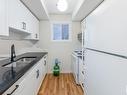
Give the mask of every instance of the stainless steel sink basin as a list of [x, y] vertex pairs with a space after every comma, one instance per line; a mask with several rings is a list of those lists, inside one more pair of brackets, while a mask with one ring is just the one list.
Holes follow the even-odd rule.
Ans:
[[35, 57], [28, 57], [26, 58], [22, 58], [18, 60], [15, 62], [17, 64], [14, 66], [23, 67], [29, 64], [37, 58]]
[[23, 57], [19, 59], [14, 62], [7, 64], [3, 65], [3, 67], [11, 67], [13, 64], [13, 67], [24, 67], [29, 64], [37, 58], [35, 57]]
[[24, 64], [29, 63], [30, 63], [36, 59], [36, 57], [25, 57], [21, 58], [15, 62], [20, 63], [26, 63]]

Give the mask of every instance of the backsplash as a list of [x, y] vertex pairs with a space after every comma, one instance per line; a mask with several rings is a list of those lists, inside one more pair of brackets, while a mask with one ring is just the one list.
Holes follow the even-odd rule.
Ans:
[[34, 46], [36, 43], [32, 42], [33, 41], [21, 40], [6, 40], [0, 39], [0, 55], [5, 54], [10, 54], [10, 48], [12, 44], [15, 44], [16, 51], [17, 51], [23, 48], [26, 48]]
[[13, 43], [15, 46], [16, 53], [17, 55], [18, 51], [25, 48], [29, 48], [30, 46], [30, 48], [34, 46], [38, 46], [36, 45], [37, 43], [37, 41], [27, 40], [25, 38], [27, 35], [24, 33], [20, 33], [22, 32], [15, 30], [14, 32], [14, 29], [9, 29], [9, 37], [1, 37], [0, 35], [0, 57], [1, 55], [5, 55], [5, 56], [9, 54], [10, 54], [10, 48]]

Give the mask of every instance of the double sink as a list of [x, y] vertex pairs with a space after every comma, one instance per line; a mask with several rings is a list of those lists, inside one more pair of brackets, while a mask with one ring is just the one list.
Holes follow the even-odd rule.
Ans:
[[14, 67], [12, 68], [20, 67], [24, 67], [28, 65], [36, 59], [36, 57], [22, 57], [12, 62], [10, 62], [6, 64], [2, 65], [2, 67]]

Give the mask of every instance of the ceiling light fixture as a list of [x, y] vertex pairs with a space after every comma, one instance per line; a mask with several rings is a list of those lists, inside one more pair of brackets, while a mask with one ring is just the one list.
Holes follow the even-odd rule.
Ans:
[[57, 9], [62, 12], [66, 11], [68, 7], [68, 4], [66, 0], [59, 0], [56, 5], [57, 5]]

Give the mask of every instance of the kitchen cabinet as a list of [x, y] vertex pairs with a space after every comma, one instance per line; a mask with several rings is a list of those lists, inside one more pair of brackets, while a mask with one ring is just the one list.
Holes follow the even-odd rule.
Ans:
[[45, 55], [44, 58], [44, 62], [43, 60], [44, 64], [44, 70], [43, 68], [44, 72], [43, 70], [44, 74], [45, 76], [46, 74], [48, 71], [47, 72], [48, 68], [47, 64], [48, 62], [47, 61], [48, 55]]
[[32, 67], [29, 71], [24, 74], [26, 75], [24, 75], [14, 84], [4, 93], [1, 95], [37, 95], [38, 92], [42, 82], [43, 81], [46, 74], [47, 73], [46, 70], [47, 65], [45, 60], [47, 59], [47, 55], [45, 55], [41, 60]]
[[0, 36], [10, 36], [9, 33], [9, 31], [14, 32], [20, 32], [21, 35], [21, 33], [25, 34], [24, 37], [21, 37], [25, 39], [39, 40], [39, 20], [28, 10], [20, 0], [1, 0], [0, 7], [0, 31], [1, 29], [0, 34]]
[[39, 40], [39, 21], [33, 14], [29, 14], [29, 16], [27, 17], [29, 17], [28, 21], [30, 24], [29, 23], [30, 28], [30, 32], [31, 34], [26, 37], [26, 39], [37, 40]]
[[7, 17], [6, 4], [7, 0], [1, 0], [0, 3], [0, 35], [3, 36], [8, 36], [9, 34], [8, 30], [6, 24], [7, 26], [7, 21], [6, 17]]
[[32, 30], [31, 35], [31, 39], [38, 40], [39, 40], [39, 21], [36, 19], [37, 18], [32, 15], [31, 18], [32, 16], [31, 22], [32, 20], [31, 25], [32, 25], [31, 30]]
[[28, 10], [20, 0], [7, 0], [7, 4], [8, 8], [7, 7], [8, 11], [8, 27], [18, 30], [15, 32], [26, 33], [27, 33], [27, 36], [24, 37], [24, 39], [28, 39], [39, 40], [39, 22], [37, 18]]
[[72, 56], [71, 60], [72, 58], [72, 71], [76, 84], [79, 84], [79, 58], [76, 52], [73, 52], [71, 58]]
[[22, 92], [21, 90], [20, 92], [18, 91], [20, 94], [14, 94], [17, 95], [37, 95], [38, 92], [42, 82], [43, 81], [45, 76], [47, 72], [42, 71], [46, 69], [45, 58], [46, 54], [37, 64], [35, 67], [34, 66], [31, 72], [30, 72], [28, 77], [26, 78], [25, 79], [24, 84], [23, 81], [21, 85], [25, 85], [24, 86], [25, 89], [22, 88]]
[[[37, 93], [38, 92], [42, 82], [43, 82], [44, 79], [46, 75], [47, 71], [47, 55], [45, 55], [39, 62], [38, 69], [36, 71], [37, 76], [36, 74], [37, 81], [36, 79], [37, 83], [35, 84], [36, 88], [35, 89], [37, 90], [35, 91], [36, 93], [35, 95], [37, 95]], [[37, 79], [37, 77], [38, 77], [38, 78]]]
[[18, 30], [21, 31], [28, 33], [31, 31], [29, 31], [30, 29], [26, 26], [30, 26], [28, 25], [29, 23], [27, 21], [28, 17], [27, 17], [29, 13], [28, 9], [19, 1], [21, 0], [7, 0], [8, 12], [8, 27], [10, 27]]
[[[15, 88], [13, 86], [13, 91], [11, 86], [11, 88], [8, 88], [10, 89], [3, 94], [4, 95], [36, 95], [35, 92], [36, 94], [35, 90], [36, 92], [36, 86], [35, 86], [37, 82], [36, 75], [37, 77], [36, 72], [37, 68], [38, 69], [36, 66], [34, 69], [33, 67], [33, 70], [29, 72], [25, 73], [28, 75], [24, 75], [26, 76], [21, 80], [21, 79], [17, 81], [21, 81], [19, 82], [14, 84]], [[20, 86], [18, 87], [17, 88], [15, 91], [16, 85]]]
[[39, 21], [35, 19], [34, 20], [32, 30], [32, 32], [30, 38], [31, 39], [35, 40], [39, 40]]
[[79, 82], [83, 90], [84, 90], [85, 82], [85, 71], [83, 67], [84, 67], [83, 64], [82, 59], [79, 59]]

